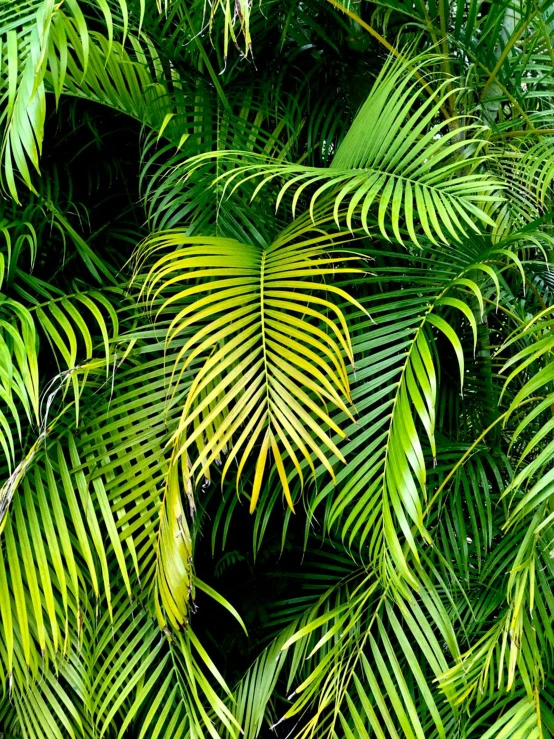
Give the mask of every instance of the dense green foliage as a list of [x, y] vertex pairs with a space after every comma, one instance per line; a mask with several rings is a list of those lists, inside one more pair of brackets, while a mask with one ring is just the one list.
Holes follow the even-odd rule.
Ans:
[[554, 0], [351, 0], [169, 1], [157, 6], [142, 0], [3, 0], [0, 7], [1, 177], [0, 230], [0, 736], [34, 738], [243, 739], [540, 739], [554, 736], [554, 278], [551, 270], [554, 160]]

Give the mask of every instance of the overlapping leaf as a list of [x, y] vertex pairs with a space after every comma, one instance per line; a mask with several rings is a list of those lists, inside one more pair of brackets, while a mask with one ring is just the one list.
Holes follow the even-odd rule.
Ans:
[[[0, 18], [0, 38], [4, 52], [2, 59], [3, 80], [0, 90], [4, 129], [2, 154], [5, 165], [5, 182], [12, 197], [17, 200], [17, 178], [18, 174], [30, 189], [34, 190], [30, 166], [38, 172], [46, 115], [46, 92], [53, 92], [57, 102], [62, 94], [77, 95], [119, 109], [161, 132], [166, 129], [175, 113], [168, 81], [172, 76], [165, 71], [157, 53], [150, 43], [132, 35], [128, 43], [133, 48], [130, 54], [122, 42], [114, 40], [114, 22], [108, 3], [99, 1], [98, 7], [106, 23], [106, 35], [89, 29], [80, 5], [74, 1], [66, 4], [67, 12], [50, 0], [39, 3], [25, 3], [23, 8], [10, 3], [11, 14]], [[121, 2], [118, 9], [122, 15], [124, 42], [129, 22], [127, 3]], [[179, 87], [176, 75], [173, 84]]]

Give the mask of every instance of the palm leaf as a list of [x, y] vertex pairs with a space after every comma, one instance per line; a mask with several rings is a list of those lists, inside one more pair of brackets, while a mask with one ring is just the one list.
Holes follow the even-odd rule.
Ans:
[[[237, 483], [255, 445], [259, 444], [254, 482], [250, 498], [251, 511], [255, 509], [268, 456], [273, 455], [287, 503], [294, 507], [283, 459], [290, 459], [302, 481], [302, 460], [313, 468], [312, 456], [316, 456], [332, 476], [331, 454], [344, 458], [326, 428], [342, 433], [327, 411], [327, 402], [352, 417], [345, 402], [350, 398], [343, 353], [352, 361], [352, 352], [344, 316], [326, 296], [337, 295], [354, 303], [342, 290], [322, 281], [326, 275], [351, 269], [335, 266], [339, 259], [327, 253], [338, 242], [310, 233], [310, 227], [295, 224], [270, 244], [240, 244], [232, 239], [189, 237], [177, 231], [150, 237], [143, 248], [148, 251], [174, 248], [154, 265], [147, 277], [146, 295], [155, 297], [171, 286], [173, 290], [160, 311], [177, 302], [180, 311], [168, 327], [167, 345], [180, 341], [175, 373], [176, 383], [197, 357], [205, 359], [189, 386], [178, 428], [174, 435], [175, 456], [186, 460], [196, 445], [198, 458], [183, 464], [185, 475], [197, 483], [202, 476], [209, 477], [210, 466], [227, 452], [223, 478], [236, 458], [238, 462]], [[190, 334], [196, 324], [200, 330]]]
[[[477, 153], [485, 141], [476, 137], [479, 126], [471, 124], [447, 131], [447, 123], [435, 123], [440, 107], [453, 93], [450, 79], [441, 82], [427, 100], [421, 103], [421, 84], [409, 74], [423, 68], [430, 60], [424, 57], [406, 62], [390, 62], [385, 65], [368, 96], [327, 169], [275, 162], [262, 155], [248, 155], [240, 151], [207, 153], [193, 157], [184, 165], [184, 171], [193, 172], [214, 156], [233, 163], [235, 169], [216, 178], [234, 191], [245, 182], [258, 180], [254, 196], [268, 183], [277, 178], [287, 178], [277, 197], [277, 206], [291, 186], [298, 185], [292, 201], [293, 214], [304, 190], [310, 189], [309, 208], [312, 218], [317, 204], [325, 196], [326, 207], [340, 223], [340, 210], [346, 211], [346, 226], [351, 229], [356, 218], [369, 234], [368, 213], [374, 203], [377, 209], [379, 229], [385, 238], [404, 241], [401, 231], [404, 223], [408, 239], [418, 244], [422, 236], [434, 243], [441, 241], [445, 243], [479, 231], [478, 221], [495, 225], [487, 211], [491, 203], [500, 202], [500, 181], [474, 170], [485, 160]], [[421, 228], [419, 236], [417, 219]]]
[[[398, 255], [398, 281], [392, 268], [375, 269], [375, 276], [366, 279], [381, 288], [363, 302], [376, 323], [372, 325], [367, 320], [357, 325], [354, 346], [360, 355], [355, 376], [358, 386], [353, 396], [360, 413], [361, 432], [350, 431], [352, 440], [345, 448], [349, 465], [339, 473], [339, 495], [327, 485], [312, 498], [313, 513], [325, 505], [326, 529], [338, 531], [347, 546], [354, 548], [376, 566], [381, 566], [384, 579], [401, 585], [401, 579], [414, 583], [406, 557], [408, 552], [418, 560], [419, 547], [414, 536], [415, 532], [429, 541], [430, 537], [424, 522], [427, 499], [428, 464], [424, 444], [428, 442], [431, 459], [438, 457], [435, 434], [438, 378], [435, 364], [436, 342], [441, 334], [452, 347], [453, 361], [459, 363], [459, 383], [464, 379], [464, 358], [458, 333], [452, 326], [452, 317], [460, 316], [469, 323], [474, 342], [476, 338], [476, 320], [465, 300], [482, 300], [482, 280], [496, 277], [493, 268], [486, 263], [493, 258], [494, 249], [486, 245], [482, 251], [470, 251], [458, 261], [450, 251], [423, 257], [422, 270], [407, 265], [408, 258]], [[400, 280], [404, 287], [396, 289]], [[407, 278], [413, 286], [408, 289]]]
[[[112, 14], [106, 1], [97, 3], [107, 24], [107, 35], [90, 30], [78, 2], [68, 3], [69, 14], [49, 0], [45, 0], [35, 7], [31, 3], [15, 13], [16, 22], [11, 18], [0, 26], [0, 36], [8, 52], [1, 60], [5, 68], [2, 96], [4, 135], [2, 153], [5, 164], [5, 179], [10, 195], [18, 202], [16, 175], [20, 175], [27, 186], [34, 191], [29, 164], [38, 172], [46, 114], [46, 92], [53, 92], [57, 102], [63, 93], [86, 98], [123, 111], [160, 132], [169, 132], [174, 126], [170, 120], [177, 114], [168, 83], [171, 75], [165, 71], [151, 42], [131, 35], [127, 38], [133, 53], [128, 52], [124, 45], [128, 23], [127, 4], [123, 2], [119, 4], [123, 20], [123, 42], [115, 41]], [[180, 87], [177, 78], [173, 75], [173, 87]]]

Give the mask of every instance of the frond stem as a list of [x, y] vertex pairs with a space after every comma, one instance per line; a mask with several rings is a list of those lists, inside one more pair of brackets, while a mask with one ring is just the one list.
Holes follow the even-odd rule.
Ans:
[[554, 134], [554, 128], [545, 128], [547, 129], [517, 130], [509, 131], [493, 135], [490, 140], [494, 140], [506, 138], [516, 137], [531, 136], [550, 135]]
[[262, 344], [262, 352], [264, 367], [266, 395], [265, 394], [268, 413], [268, 416], [270, 413], [269, 380], [270, 379], [267, 356], [266, 336], [265, 327], [265, 312], [264, 297], [265, 283], [264, 285], [265, 275], [266, 249], [264, 248], [261, 255], [260, 272], [260, 317]]

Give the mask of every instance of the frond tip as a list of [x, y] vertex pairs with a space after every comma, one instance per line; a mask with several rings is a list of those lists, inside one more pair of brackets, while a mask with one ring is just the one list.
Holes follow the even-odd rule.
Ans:
[[[173, 437], [176, 458], [195, 455], [188, 467], [191, 480], [197, 484], [202, 477], [210, 478], [210, 466], [226, 455], [222, 478], [237, 460], [237, 487], [249, 458], [257, 453], [250, 509], [255, 510], [268, 460], [272, 456], [288, 505], [295, 510], [289, 481], [296, 472], [302, 486], [306, 467], [315, 475], [315, 457], [333, 477], [332, 455], [345, 461], [332, 436], [346, 436], [332, 415], [336, 409], [352, 420], [348, 375], [344, 358], [353, 361], [352, 347], [344, 313], [330, 298], [353, 303], [357, 302], [340, 288], [322, 281], [330, 274], [350, 272], [354, 269], [336, 264], [353, 258], [329, 253], [335, 242], [328, 235], [314, 237], [310, 227], [301, 226], [288, 229], [270, 245], [242, 244], [230, 238], [188, 237], [176, 230], [152, 236], [142, 249], [147, 253], [161, 249], [169, 251], [154, 264], [146, 279], [144, 291], [152, 302], [165, 293], [157, 315], [168, 320], [166, 343], [178, 348], [173, 376], [173, 397], [183, 381], [188, 380], [181, 418]], [[291, 472], [287, 473], [285, 459], [292, 461]]]
[[154, 588], [154, 603], [159, 625], [162, 629], [167, 627], [167, 621], [177, 631], [188, 626], [190, 600], [194, 598], [194, 590], [192, 568], [192, 542], [181, 500], [178, 469], [176, 465], [171, 465], [168, 471], [163, 503], [160, 509], [160, 523], [159, 527], [156, 563], [156, 578]]

